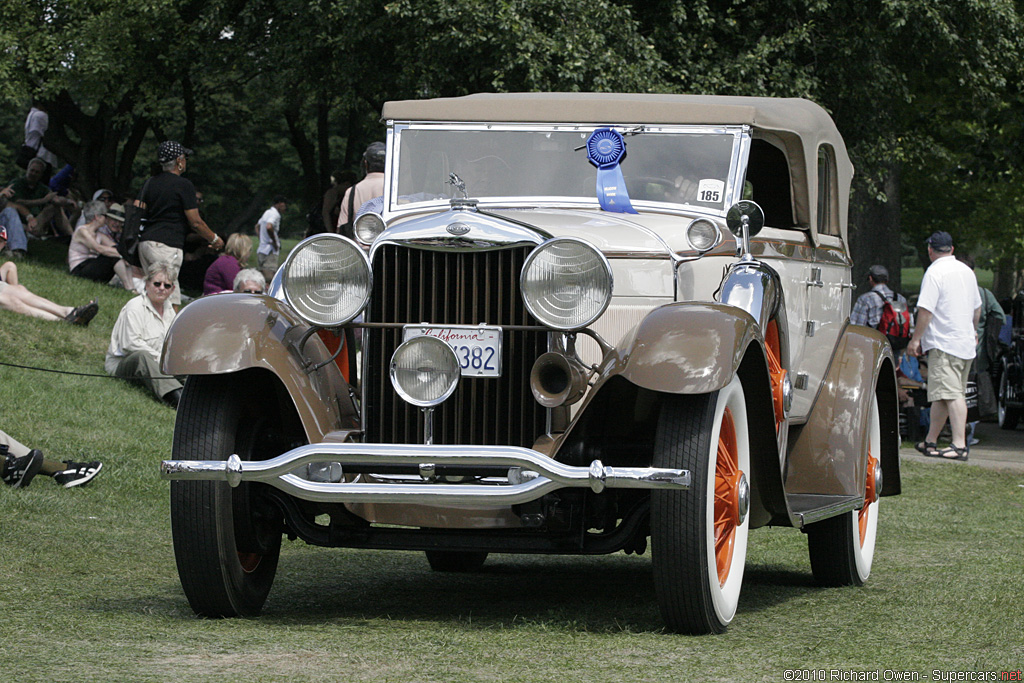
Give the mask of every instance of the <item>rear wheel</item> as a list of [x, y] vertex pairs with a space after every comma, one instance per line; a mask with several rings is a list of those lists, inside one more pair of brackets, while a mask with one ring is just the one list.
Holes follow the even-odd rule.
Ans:
[[737, 377], [720, 391], [705, 395], [668, 397], [663, 405], [655, 437], [654, 467], [690, 470], [692, 487], [685, 491], [656, 490], [652, 492], [651, 513], [652, 562], [655, 589], [663, 619], [670, 630], [696, 634], [723, 632], [736, 613], [743, 577], [749, 525], [749, 489], [747, 478], [750, 468], [747, 416], [743, 388]]
[[1008, 406], [1007, 402], [1009, 387], [1009, 380], [1010, 368], [1004, 365], [1000, 378], [997, 402], [997, 409], [998, 423], [1001, 429], [1013, 430], [1017, 427], [1022, 409]]
[[[173, 542], [180, 580], [191, 607], [199, 615], [211, 617], [254, 616], [260, 612], [274, 580], [279, 557], [282, 529], [281, 515], [269, 500], [260, 495], [264, 486], [244, 483], [233, 489], [226, 482], [206, 481], [172, 481], [171, 486], [171, 517]], [[224, 460], [236, 453], [243, 460], [264, 459], [278, 453], [265, 452], [281, 442], [277, 418], [266, 404], [257, 404], [256, 393], [227, 376], [196, 376], [188, 379], [178, 408], [173, 447], [173, 458], [184, 460]]]
[[483, 566], [488, 556], [487, 552], [428, 550], [425, 554], [430, 566], [433, 571], [442, 572], [468, 573], [480, 570]]
[[807, 527], [808, 545], [812, 571], [817, 582], [822, 585], [831, 586], [863, 585], [870, 574], [873, 560], [878, 518], [878, 502], [881, 491], [880, 471], [878, 458], [880, 451], [880, 422], [877, 398], [872, 399], [868, 437], [868, 453], [865, 486], [865, 500], [861, 509], [812, 524]]

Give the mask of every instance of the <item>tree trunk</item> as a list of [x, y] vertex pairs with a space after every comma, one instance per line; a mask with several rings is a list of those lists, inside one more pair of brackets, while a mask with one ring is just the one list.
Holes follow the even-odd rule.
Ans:
[[300, 105], [293, 100], [285, 110], [284, 114], [289, 133], [289, 139], [292, 145], [296, 149], [303, 171], [303, 184], [306, 194], [301, 205], [303, 211], [322, 196], [319, 192], [319, 182], [317, 178], [317, 167], [315, 146], [306, 135], [301, 124], [301, 112]]
[[253, 234], [255, 231], [255, 224], [260, 212], [260, 208], [264, 201], [264, 195], [261, 193], [256, 193], [244, 209], [235, 215], [228, 224], [225, 232], [229, 235], [235, 232], [240, 232], [244, 234]]
[[321, 92], [317, 108], [317, 136], [319, 171], [316, 196], [322, 197], [330, 183], [330, 175], [333, 170], [330, 166], [329, 122], [330, 106], [327, 93]]
[[992, 290], [997, 299], [1001, 301], [1014, 296], [1021, 286], [1020, 274], [1016, 266], [1017, 259], [1013, 254], [1001, 256], [996, 262]]
[[886, 196], [887, 201], [878, 201], [859, 183], [855, 183], [850, 209], [849, 232], [850, 249], [853, 260], [852, 281], [857, 287], [854, 293], [854, 299], [868, 290], [867, 275], [869, 268], [876, 263], [885, 266], [889, 272], [889, 287], [902, 293], [901, 274], [900, 169], [893, 163], [888, 169], [882, 188]]

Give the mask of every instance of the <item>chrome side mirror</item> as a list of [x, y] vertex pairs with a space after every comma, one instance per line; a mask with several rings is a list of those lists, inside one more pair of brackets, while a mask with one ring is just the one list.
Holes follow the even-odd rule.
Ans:
[[726, 216], [726, 222], [729, 229], [741, 242], [743, 256], [750, 256], [750, 251], [749, 239], [759, 233], [764, 226], [765, 221], [764, 212], [758, 204], [750, 200], [741, 200], [730, 207]]

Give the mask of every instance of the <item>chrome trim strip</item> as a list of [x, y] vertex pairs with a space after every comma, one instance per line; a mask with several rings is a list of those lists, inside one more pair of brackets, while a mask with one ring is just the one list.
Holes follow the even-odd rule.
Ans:
[[865, 500], [861, 497], [852, 496], [845, 500], [828, 505], [824, 507], [805, 512], [799, 511], [795, 512], [795, 516], [800, 520], [800, 528], [813, 523], [829, 518], [861, 509]]
[[[608, 467], [596, 460], [586, 467], [567, 466], [531, 449], [509, 446], [448, 446], [335, 443], [317, 443], [298, 447], [267, 461], [242, 461], [236, 454], [223, 461], [162, 461], [161, 478], [171, 480], [199, 480], [226, 481], [234, 487], [243, 481], [266, 483], [301, 499], [319, 502], [410, 503], [443, 505], [476, 504], [514, 505], [531, 501], [560, 488], [588, 488], [598, 493], [608, 488], [685, 490], [689, 488], [691, 477], [689, 470]], [[379, 483], [356, 482], [330, 483], [313, 482], [299, 477], [293, 471], [312, 462], [340, 462], [343, 466], [405, 465], [419, 469], [426, 463], [432, 466], [509, 467], [538, 473], [537, 478], [520, 477], [522, 483], [504, 484]]]

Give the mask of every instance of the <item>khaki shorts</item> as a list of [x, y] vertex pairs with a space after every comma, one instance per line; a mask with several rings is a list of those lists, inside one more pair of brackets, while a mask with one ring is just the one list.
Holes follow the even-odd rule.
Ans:
[[279, 267], [279, 253], [272, 253], [270, 254], [257, 254], [257, 264], [259, 269], [263, 274], [268, 284], [272, 281]]
[[[183, 250], [169, 246], [163, 243], [151, 240], [140, 242], [138, 251], [144, 276], [148, 277], [151, 267], [158, 263], [166, 263], [180, 271], [183, 259]], [[181, 300], [180, 284], [176, 278], [175, 285], [176, 285], [169, 298], [172, 304], [180, 306]]]
[[928, 353], [927, 397], [929, 401], [964, 399], [966, 386], [971, 365], [973, 359], [962, 359], [937, 349], [931, 349]]

